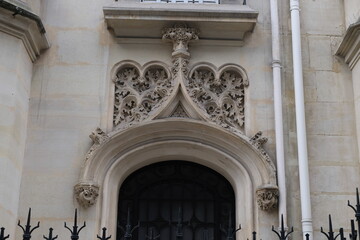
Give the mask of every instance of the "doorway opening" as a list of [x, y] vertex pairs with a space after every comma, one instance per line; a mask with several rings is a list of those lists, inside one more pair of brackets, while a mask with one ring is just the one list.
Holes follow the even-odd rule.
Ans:
[[222, 240], [229, 239], [229, 233], [235, 239], [235, 201], [235, 195], [232, 186], [222, 175], [211, 169], [202, 165], [186, 161], [167, 161], [149, 165], [134, 172], [124, 181], [119, 191], [118, 214], [117, 240], [123, 239], [144, 240], [148, 239], [171, 240]]

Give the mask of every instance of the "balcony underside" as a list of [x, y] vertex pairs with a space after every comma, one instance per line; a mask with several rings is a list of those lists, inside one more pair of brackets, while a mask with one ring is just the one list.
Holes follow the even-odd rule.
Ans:
[[103, 9], [106, 22], [109, 28], [113, 30], [115, 36], [119, 38], [153, 38], [157, 39], [161, 38], [163, 28], [170, 27], [177, 23], [184, 23], [188, 26], [197, 28], [200, 32], [200, 39], [213, 40], [243, 40], [245, 33], [252, 32], [256, 24], [258, 12], [244, 5], [201, 4], [157, 3], [114, 3], [113, 5], [104, 7]]

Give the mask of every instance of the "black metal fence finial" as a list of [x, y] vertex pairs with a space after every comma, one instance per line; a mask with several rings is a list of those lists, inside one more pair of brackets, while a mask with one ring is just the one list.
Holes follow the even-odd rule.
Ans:
[[356, 188], [356, 205], [355, 207], [351, 205], [349, 199], [348, 202], [348, 206], [354, 210], [355, 214], [355, 216], [357, 223], [358, 226], [357, 231], [360, 231], [360, 200], [358, 188]]
[[6, 237], [5, 234], [4, 231], [5, 233], [5, 228], [3, 227], [1, 227], [0, 232], [0, 240], [4, 240], [8, 238], [9, 238], [9, 233]]
[[344, 233], [343, 228], [340, 228], [339, 230], [340, 240], [346, 240], [345, 236], [344, 238]]
[[97, 237], [98, 239], [103, 240], [107, 240], [111, 238], [111, 235], [107, 237], [106, 235], [108, 235], [106, 233], [107, 229], [108, 228], [104, 227], [102, 229], [102, 234], [101, 238], [98, 234]]
[[54, 240], [58, 238], [58, 236], [57, 234], [54, 238], [53, 235], [53, 228], [49, 228], [49, 234], [47, 238], [44, 234], [43, 237], [44, 239], [47, 240]]
[[31, 229], [31, 208], [29, 208], [28, 216], [27, 220], [27, 224], [23, 227], [24, 226], [20, 225], [20, 220], [18, 221], [18, 225], [23, 231], [23, 240], [30, 240], [31, 238], [31, 234], [35, 229], [39, 228], [40, 224], [40, 222], [39, 222], [36, 224], [38, 225]]
[[153, 228], [151, 227], [149, 230], [149, 235], [144, 236], [146, 237], [146, 239], [150, 240], [154, 240], [160, 238], [160, 234], [159, 234], [155, 236]]
[[81, 230], [85, 227], [86, 227], [86, 223], [85, 220], [83, 226], [78, 229], [79, 226], [77, 224], [77, 209], [75, 209], [74, 224], [72, 228], [72, 231], [67, 225], [65, 221], [64, 223], [64, 227], [68, 229], [70, 231], [71, 235], [71, 239], [74, 240], [78, 240], [79, 238], [79, 234]]
[[273, 226], [272, 227], [272, 231], [278, 236], [279, 240], [286, 240], [289, 235], [294, 231], [292, 226], [292, 228], [291, 228], [290, 232], [286, 233], [286, 230], [284, 225], [283, 214], [281, 216], [281, 228], [278, 233]]
[[179, 207], [178, 214], [178, 221], [176, 229], [176, 238], [177, 240], [181, 240], [183, 238], [183, 234], [182, 219], [182, 211], [181, 207]]
[[355, 225], [354, 220], [351, 220], [351, 234], [350, 232], [349, 236], [351, 240], [356, 240], [357, 238], [357, 232], [355, 228]]
[[328, 234], [324, 232], [322, 226], [321, 229], [321, 233], [322, 233], [326, 236], [328, 240], [334, 240], [338, 238], [336, 237], [339, 237], [341, 233], [339, 232], [340, 233], [335, 236], [335, 232], [334, 234], [332, 223], [331, 216], [329, 213], [329, 230]]
[[226, 240], [233, 240], [236, 233], [237, 232], [240, 230], [241, 230], [241, 224], [238, 225], [240, 226], [236, 229], [232, 227], [231, 214], [232, 216], [231, 210], [229, 213], [228, 228], [226, 231], [220, 224], [220, 229], [226, 236]]
[[[256, 232], [254, 232], [256, 231], [252, 232], [252, 240], [256, 240]], [[249, 240], [248, 238], [247, 240]]]
[[125, 229], [121, 226], [118, 227], [124, 232], [124, 240], [131, 240], [132, 238], [132, 234], [136, 229], [140, 227], [140, 222], [138, 222], [138, 224], [136, 226], [132, 228], [130, 217], [130, 207], [128, 207], [127, 218], [127, 222], [125, 226]]

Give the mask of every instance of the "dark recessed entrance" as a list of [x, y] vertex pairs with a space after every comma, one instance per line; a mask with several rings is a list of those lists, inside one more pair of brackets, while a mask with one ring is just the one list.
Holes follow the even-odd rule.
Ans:
[[[184, 161], [168, 161], [149, 165], [133, 173], [125, 180], [120, 189], [118, 208], [118, 220], [117, 239], [127, 239], [142, 240], [149, 239], [170, 240], [223, 240], [228, 239], [228, 232], [233, 232], [235, 224], [235, 201], [234, 192], [229, 182], [221, 175], [209, 168], [198, 164]], [[132, 234], [130, 231], [129, 222], [131, 225]], [[139, 222], [139, 227], [135, 227]]]

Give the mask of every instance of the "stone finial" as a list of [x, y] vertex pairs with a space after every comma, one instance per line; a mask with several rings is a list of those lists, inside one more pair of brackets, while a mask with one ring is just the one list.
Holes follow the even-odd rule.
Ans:
[[189, 57], [190, 55], [188, 51], [188, 43], [193, 40], [198, 40], [198, 35], [199, 33], [197, 29], [193, 28], [189, 28], [184, 24], [178, 24], [171, 28], [167, 28], [163, 30], [163, 35], [162, 39], [165, 40], [169, 40], [173, 42], [173, 51], [172, 55], [173, 57], [180, 56], [185, 57]]
[[100, 145], [103, 142], [108, 138], [108, 136], [102, 129], [98, 127], [95, 131], [90, 134], [89, 136], [92, 140], [94, 144]]
[[277, 186], [269, 185], [264, 185], [266, 186], [259, 187], [256, 191], [256, 197], [259, 208], [264, 211], [269, 211], [277, 208], [278, 205], [279, 191]]
[[99, 194], [99, 186], [95, 184], [91, 183], [77, 183], [79, 184], [75, 185], [74, 190], [75, 196], [78, 202], [82, 207], [87, 208], [95, 204], [96, 202], [96, 200]]

